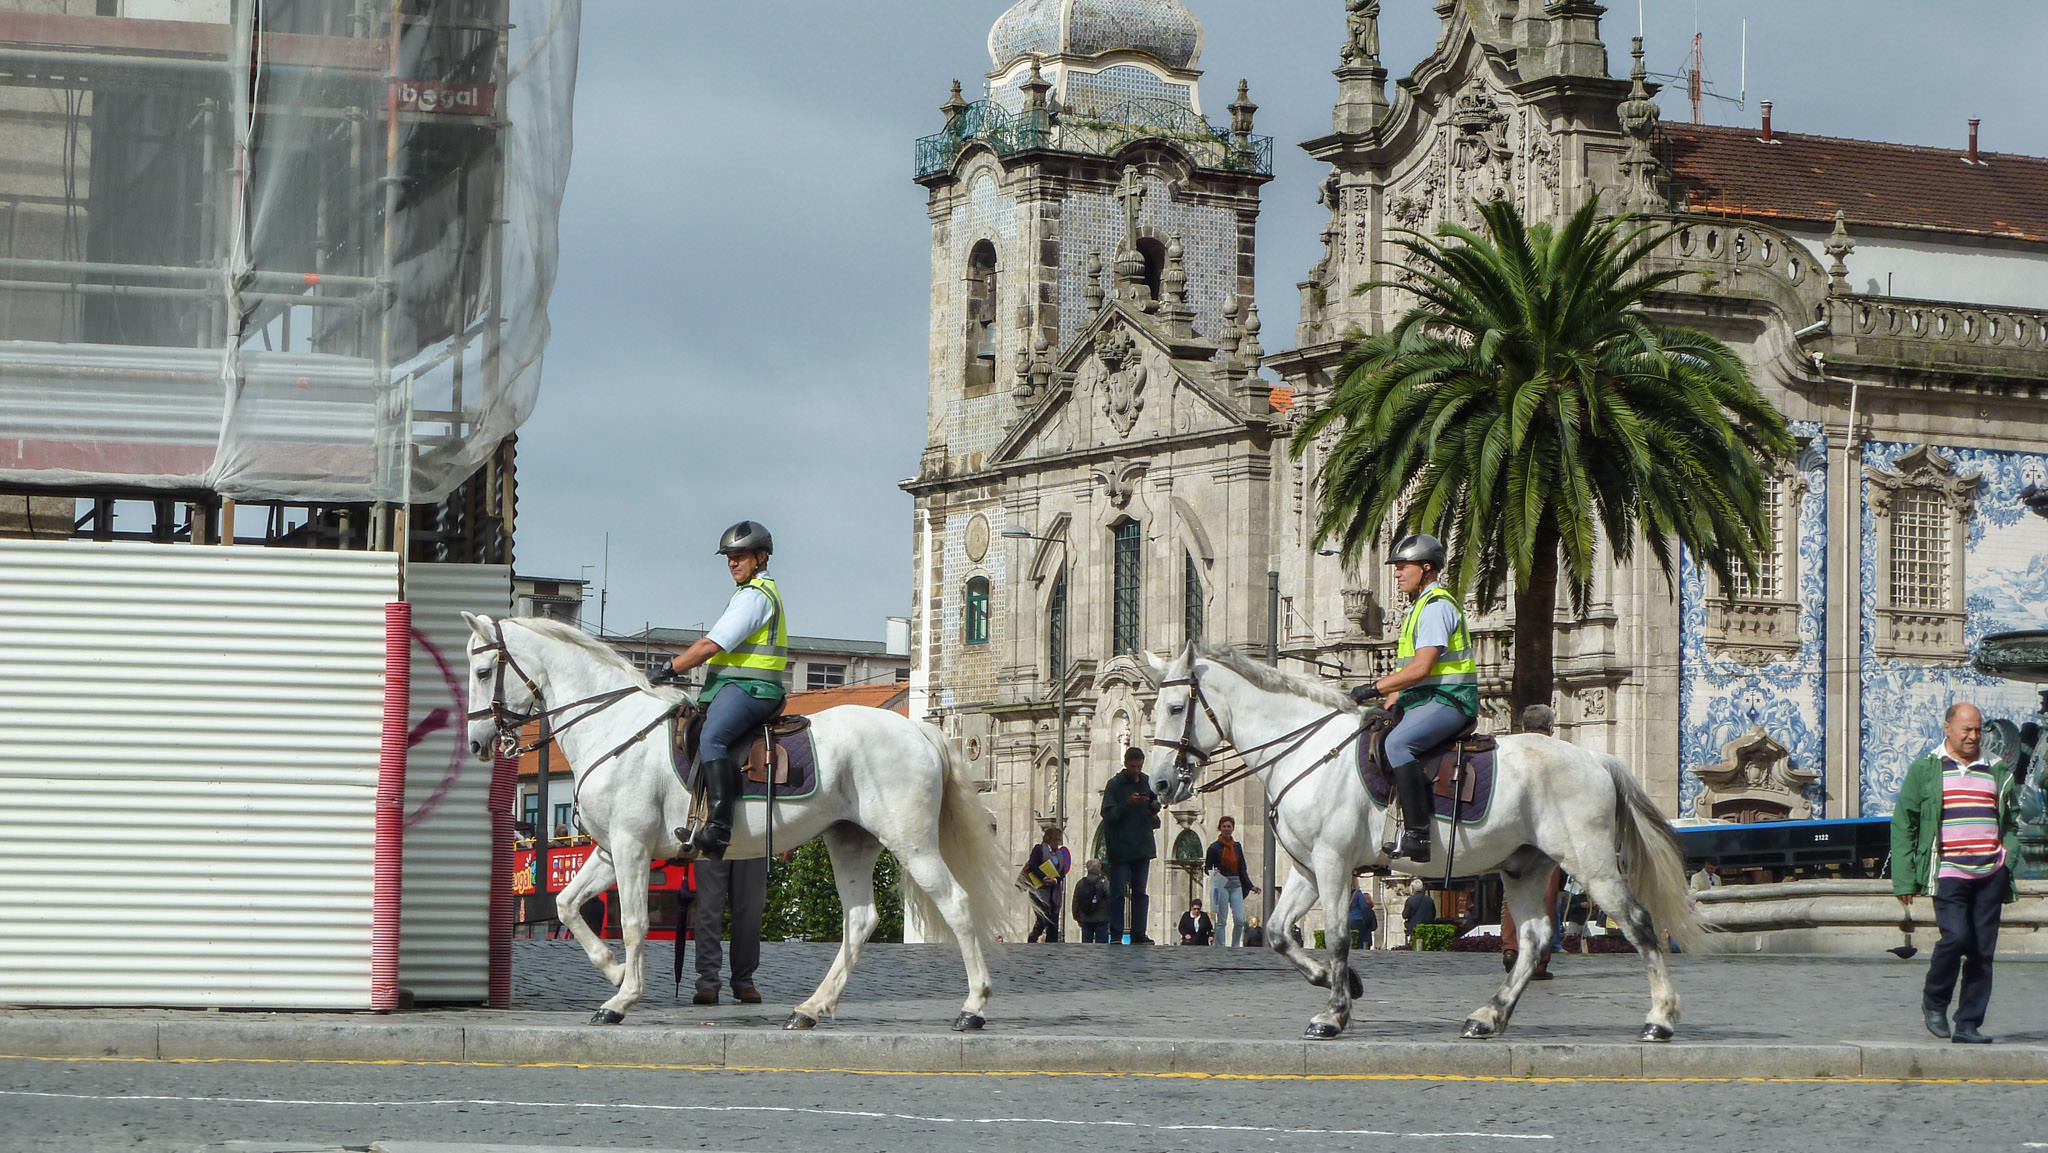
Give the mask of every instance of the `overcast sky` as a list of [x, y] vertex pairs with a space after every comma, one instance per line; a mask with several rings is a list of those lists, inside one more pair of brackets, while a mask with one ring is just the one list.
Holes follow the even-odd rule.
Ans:
[[[939, 130], [949, 79], [960, 78], [974, 99], [989, 68], [985, 36], [1008, 0], [591, 0], [584, 6], [572, 173], [561, 223], [562, 257], [539, 407], [521, 433], [517, 566], [521, 574], [602, 578], [609, 533], [609, 631], [702, 625], [722, 608], [731, 583], [711, 551], [723, 526], [747, 517], [770, 525], [795, 633], [881, 640], [885, 617], [909, 614], [912, 502], [896, 485], [916, 470], [925, 425], [930, 235], [923, 189], [911, 183], [913, 140]], [[1759, 100], [1772, 100], [1777, 129], [1962, 148], [1968, 117], [1981, 117], [1983, 148], [2048, 156], [2048, 126], [2039, 115], [2048, 5], [2036, 0], [1699, 0], [1708, 76], [1729, 102], [1708, 100], [1704, 120], [1754, 124]], [[1269, 351], [1289, 348], [1299, 306], [1295, 284], [1319, 256], [1318, 167], [1294, 145], [1329, 131], [1343, 0], [1186, 0], [1206, 26], [1204, 110], [1221, 123], [1239, 77], [1250, 79], [1260, 132], [1278, 137], [1278, 178], [1266, 188], [1259, 237], [1259, 299]], [[1433, 46], [1437, 25], [1430, 0], [1385, 0], [1382, 51], [1391, 74], [1404, 76]], [[1645, 0], [1648, 60], [1653, 74], [1683, 72], [1695, 26], [1694, 0]], [[1613, 2], [1602, 29], [1614, 74], [1626, 76], [1637, 5]], [[1659, 99], [1666, 121], [1687, 118], [1682, 85]], [[1743, 19], [1748, 19], [1747, 108], [1732, 103], [1741, 84]]]

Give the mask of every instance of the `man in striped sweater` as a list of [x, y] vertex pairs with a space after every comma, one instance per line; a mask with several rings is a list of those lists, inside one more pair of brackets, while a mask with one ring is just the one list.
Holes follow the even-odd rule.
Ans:
[[[1976, 706], [1958, 701], [1944, 713], [1944, 742], [1908, 766], [1894, 809], [1891, 837], [1894, 892], [1909, 910], [1916, 894], [1932, 894], [1940, 939], [1931, 957], [1923, 994], [1923, 1018], [1930, 1033], [1960, 1043], [1983, 1044], [1992, 1040], [1981, 1032], [1992, 990], [1992, 972], [2002, 904], [2017, 900], [2017, 886], [2009, 863], [2018, 860], [2016, 784], [2005, 761], [1987, 762], [1981, 758], [1983, 719]], [[1960, 972], [1960, 988], [1951, 1031], [1947, 1010]]]

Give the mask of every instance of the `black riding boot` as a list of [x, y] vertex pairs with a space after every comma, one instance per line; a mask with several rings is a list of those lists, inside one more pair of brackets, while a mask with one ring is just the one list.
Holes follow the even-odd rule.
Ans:
[[1431, 828], [1433, 820], [1433, 803], [1431, 783], [1421, 762], [1411, 761], [1392, 769], [1399, 795], [1405, 831], [1400, 846], [1395, 855], [1418, 863], [1429, 862], [1431, 855]]
[[674, 830], [686, 849], [711, 859], [721, 859], [729, 843], [732, 825], [733, 806], [738, 792], [739, 764], [730, 758], [700, 761], [698, 768], [709, 816], [703, 826], [694, 830], [686, 828]]

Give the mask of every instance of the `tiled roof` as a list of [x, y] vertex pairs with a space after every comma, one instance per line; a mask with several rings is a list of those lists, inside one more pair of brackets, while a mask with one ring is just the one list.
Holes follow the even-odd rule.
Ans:
[[1683, 188], [1689, 209], [1760, 220], [1830, 224], [1836, 211], [1845, 211], [1852, 236], [1858, 225], [1977, 234], [2048, 243], [2048, 158], [1982, 152], [1978, 163], [1969, 162], [1964, 151], [1780, 132], [1765, 144], [1756, 129], [1669, 122], [1660, 128], [1659, 154]]
[[825, 709], [842, 705], [859, 705], [890, 710], [907, 716], [909, 685], [900, 682], [869, 685], [856, 685], [790, 694], [785, 712], [792, 715], [812, 715]]
[[[792, 652], [887, 656], [886, 641], [814, 637], [792, 635], [788, 640]], [[650, 644], [688, 646], [705, 635], [706, 630], [656, 627], [625, 636], [614, 636], [607, 639], [613, 642], [645, 642]], [[895, 653], [908, 661], [907, 655]]]

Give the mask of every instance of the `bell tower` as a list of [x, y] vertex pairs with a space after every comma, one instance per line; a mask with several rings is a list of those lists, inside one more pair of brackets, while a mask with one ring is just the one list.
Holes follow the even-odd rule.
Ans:
[[[927, 439], [916, 477], [903, 485], [916, 498], [911, 716], [936, 718], [960, 743], [985, 790], [1018, 792], [1017, 805], [996, 804], [1003, 839], [1028, 847], [1042, 824], [1067, 814], [1080, 797], [1047, 780], [1043, 762], [1085, 764], [1089, 742], [1132, 739], [1129, 707], [1090, 720], [1109, 665], [1135, 666], [1138, 651], [1181, 643], [1184, 621], [1209, 620], [1215, 639], [1225, 639], [1222, 620], [1183, 612], [1184, 594], [1223, 577], [1211, 549], [1188, 550], [1164, 535], [1172, 441], [1216, 446], [1264, 419], [1271, 387], [1256, 376], [1255, 231], [1261, 189], [1271, 178], [1272, 140], [1252, 134], [1256, 106], [1241, 83], [1221, 125], [1205, 117], [1201, 80], [1202, 25], [1180, 0], [1020, 0], [997, 20], [988, 38], [991, 69], [973, 92], [956, 81], [941, 107], [942, 130], [917, 142], [915, 180], [927, 190], [932, 237]], [[1263, 530], [1233, 536], [1263, 548]]]

